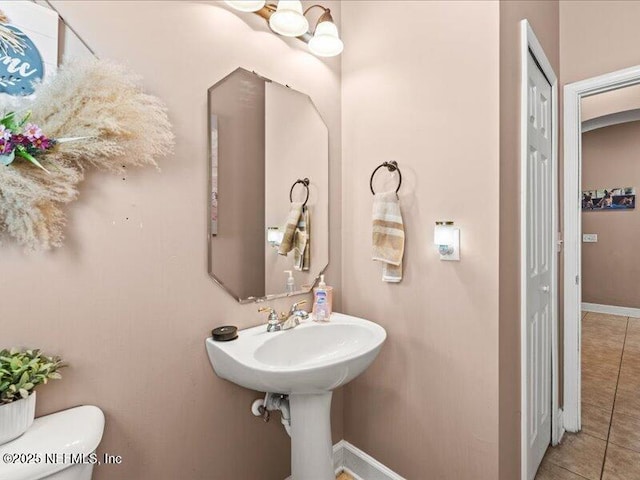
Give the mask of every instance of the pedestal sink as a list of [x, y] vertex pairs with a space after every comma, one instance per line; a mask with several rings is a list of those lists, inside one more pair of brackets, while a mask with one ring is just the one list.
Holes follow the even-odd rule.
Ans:
[[264, 325], [240, 331], [238, 339], [228, 342], [216, 342], [207, 337], [206, 346], [212, 366], [218, 376], [249, 389], [288, 395], [291, 412], [292, 466], [292, 480], [334, 480], [330, 419], [330, 410], [332, 391], [350, 381], [363, 372], [376, 357], [386, 337], [386, 332], [381, 326], [366, 320], [334, 312], [329, 323], [303, 322], [294, 329], [268, 333]]

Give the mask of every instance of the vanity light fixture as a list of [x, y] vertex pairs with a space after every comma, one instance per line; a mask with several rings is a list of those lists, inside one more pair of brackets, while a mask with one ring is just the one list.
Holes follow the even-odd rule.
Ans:
[[[303, 11], [301, 0], [280, 0], [276, 3], [251, 0], [225, 0], [226, 4], [237, 10], [244, 12], [252, 12], [264, 18], [268, 23], [271, 30], [276, 33], [288, 37], [296, 37], [309, 44], [309, 50], [318, 57], [331, 57], [339, 55], [343, 51], [344, 45], [339, 36], [338, 30], [331, 14], [330, 9], [317, 4], [311, 6]], [[310, 26], [307, 17], [308, 12], [315, 8], [321, 8], [323, 12], [318, 19], [312, 32], [308, 30]]]
[[278, 248], [281, 244], [283, 240], [284, 236], [284, 232], [278, 227], [267, 227], [267, 241], [270, 246], [274, 248]]
[[309, 23], [303, 13], [302, 5], [300, 0], [279, 0], [276, 11], [269, 17], [269, 27], [275, 32], [283, 36], [290, 37], [297, 37], [307, 33], [309, 27]]
[[344, 45], [339, 36], [337, 27], [334, 22], [329, 9], [325, 9], [324, 13], [320, 17], [317, 22], [313, 37], [309, 41], [309, 48], [311, 52], [318, 56], [325, 57], [331, 57], [339, 55], [343, 51]]
[[264, 0], [225, 0], [226, 4], [239, 11], [246, 12], [254, 12], [258, 11], [264, 7], [267, 2]]
[[438, 248], [441, 260], [454, 261], [460, 261], [460, 232], [459, 228], [454, 228], [454, 221], [437, 221], [434, 231], [434, 243]]

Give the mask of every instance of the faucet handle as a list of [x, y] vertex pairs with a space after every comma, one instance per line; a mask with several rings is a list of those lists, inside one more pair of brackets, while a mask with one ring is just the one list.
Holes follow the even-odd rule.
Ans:
[[300, 319], [304, 320], [308, 319], [309, 315], [305, 310], [302, 310], [298, 307], [307, 303], [306, 299], [293, 304], [289, 312], [289, 316], [291, 316], [295, 315], [295, 316], [300, 318]]
[[275, 309], [271, 307], [262, 307], [258, 309], [259, 314], [260, 313], [269, 312], [269, 314], [268, 318], [269, 322], [278, 321], [278, 315]]
[[281, 330], [280, 321], [277, 312], [274, 308], [270, 307], [262, 307], [258, 309], [258, 313], [269, 312], [268, 319], [267, 330], [268, 332], [277, 331]]
[[307, 303], [306, 299], [295, 303], [291, 306], [291, 310], [292, 312], [298, 310], [298, 307]]

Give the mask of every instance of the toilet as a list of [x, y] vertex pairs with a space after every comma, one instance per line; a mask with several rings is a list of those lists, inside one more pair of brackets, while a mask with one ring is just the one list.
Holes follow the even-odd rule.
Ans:
[[80, 406], [35, 419], [33, 425], [19, 438], [0, 446], [0, 480], [91, 480], [94, 463], [100, 459], [94, 454], [102, 438], [105, 420], [103, 412], [95, 406]]

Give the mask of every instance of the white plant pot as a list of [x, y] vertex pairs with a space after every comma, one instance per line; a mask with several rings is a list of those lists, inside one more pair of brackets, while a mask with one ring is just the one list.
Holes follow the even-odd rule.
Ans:
[[0, 405], [0, 445], [10, 442], [24, 433], [33, 423], [35, 415], [36, 393], [34, 392], [26, 398], [7, 404]]

